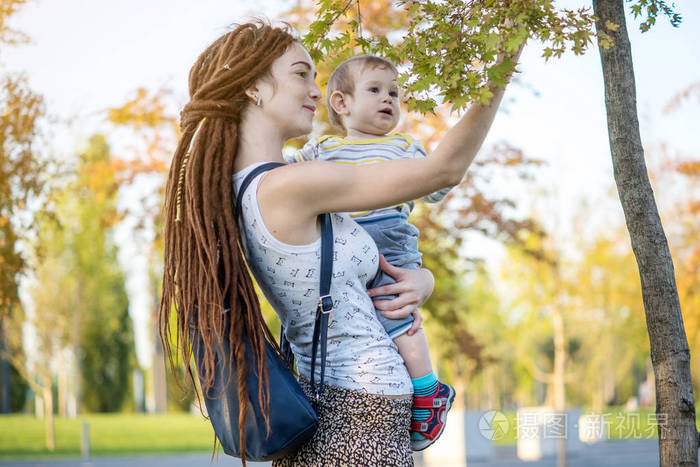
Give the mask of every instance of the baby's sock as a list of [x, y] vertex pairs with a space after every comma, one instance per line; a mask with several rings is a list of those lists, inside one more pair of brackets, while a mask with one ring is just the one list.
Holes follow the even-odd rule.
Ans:
[[[434, 394], [437, 387], [438, 381], [433, 371], [423, 377], [412, 379], [414, 391], [414, 397], [428, 396]], [[415, 406], [412, 410], [412, 420], [417, 421], [422, 421], [427, 420], [430, 416], [430, 409], [416, 409]], [[412, 439], [419, 440], [425, 438], [420, 434], [414, 431], [411, 435]]]

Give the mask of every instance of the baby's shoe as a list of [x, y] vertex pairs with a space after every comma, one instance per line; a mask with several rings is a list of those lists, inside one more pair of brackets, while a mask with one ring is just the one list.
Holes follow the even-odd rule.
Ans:
[[445, 426], [447, 413], [450, 409], [455, 396], [455, 391], [453, 387], [438, 381], [437, 387], [435, 391], [432, 395], [413, 398], [413, 409], [428, 409], [430, 412], [428, 419], [420, 421], [413, 420], [411, 423], [411, 448], [415, 451], [420, 451], [425, 449], [432, 444], [439, 438], [443, 431]]

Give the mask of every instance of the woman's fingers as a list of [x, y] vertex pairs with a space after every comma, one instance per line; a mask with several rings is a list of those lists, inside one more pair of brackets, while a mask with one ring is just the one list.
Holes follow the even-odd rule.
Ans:
[[434, 288], [434, 278], [431, 272], [428, 269], [422, 268], [418, 270], [411, 271], [412, 274], [416, 274], [417, 280], [414, 290], [419, 295], [418, 302], [419, 306], [423, 305], [428, 299], [432, 293]]
[[413, 292], [406, 292], [394, 298], [389, 300], [377, 299], [373, 301], [375, 308], [381, 311], [394, 311], [409, 305], [413, 305], [417, 308], [419, 300], [418, 295]]
[[383, 311], [381, 312], [384, 317], [391, 319], [399, 319], [404, 318], [409, 315], [413, 315], [414, 319], [411, 326], [407, 332], [408, 335], [412, 335], [420, 329], [422, 324], [423, 318], [421, 313], [419, 309], [414, 305], [409, 305], [393, 311]]
[[371, 297], [398, 295], [408, 291], [406, 284], [397, 282], [398, 283], [388, 284], [371, 289], [368, 289], [368, 295]]
[[413, 312], [414, 320], [411, 327], [407, 332], [408, 335], [412, 335], [420, 329], [422, 324], [423, 318], [421, 312], [417, 309]]
[[434, 279], [429, 270], [423, 268], [419, 269], [395, 267], [387, 262], [383, 255], [379, 255], [379, 262], [382, 271], [394, 278], [397, 282], [380, 286], [367, 291], [370, 297], [379, 297], [394, 296], [395, 298], [387, 300], [374, 300], [374, 304], [377, 309], [381, 311], [395, 311], [411, 305], [413, 310], [404, 311], [404, 316], [413, 311], [418, 309], [429, 297], [433, 290], [434, 284]]
[[403, 274], [404, 270], [403, 268], [397, 267], [392, 265], [385, 259], [384, 255], [379, 254], [379, 266], [381, 270], [393, 278], [398, 282], [399, 282]]
[[406, 306], [393, 310], [381, 310], [381, 314], [385, 317], [391, 319], [401, 319], [406, 317], [412, 314], [418, 310], [414, 305], [406, 305]]

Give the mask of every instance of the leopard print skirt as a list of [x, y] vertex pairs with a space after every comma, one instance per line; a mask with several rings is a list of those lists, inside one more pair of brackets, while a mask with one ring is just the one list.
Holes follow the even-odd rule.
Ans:
[[[412, 398], [395, 399], [332, 386], [324, 386], [318, 411], [319, 427], [311, 441], [304, 445], [295, 455], [273, 461], [273, 467], [301, 466], [414, 466], [409, 434]], [[311, 387], [307, 380], [301, 378], [300, 385], [311, 400], [312, 394]]]

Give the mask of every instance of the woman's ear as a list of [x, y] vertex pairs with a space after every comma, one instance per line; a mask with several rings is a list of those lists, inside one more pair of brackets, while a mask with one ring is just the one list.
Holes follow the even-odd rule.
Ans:
[[259, 105], [260, 105], [260, 100], [261, 100], [259, 91], [255, 86], [254, 88], [250, 88], [245, 91], [246, 96], [252, 100], [254, 104]]
[[338, 115], [347, 115], [348, 111], [348, 108], [345, 96], [341, 91], [334, 91], [331, 95], [328, 101], [330, 105], [333, 109]]

